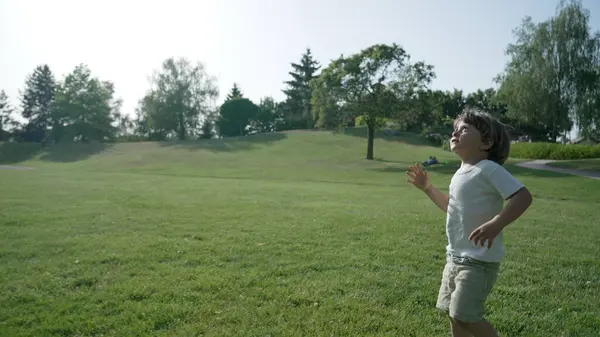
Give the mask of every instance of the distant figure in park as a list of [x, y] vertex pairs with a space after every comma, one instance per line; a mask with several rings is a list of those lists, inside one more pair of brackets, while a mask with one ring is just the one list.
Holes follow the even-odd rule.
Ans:
[[432, 165], [437, 164], [439, 163], [436, 157], [434, 156], [430, 156], [428, 160], [424, 162], [423, 161], [423, 166], [427, 167], [428, 166]]

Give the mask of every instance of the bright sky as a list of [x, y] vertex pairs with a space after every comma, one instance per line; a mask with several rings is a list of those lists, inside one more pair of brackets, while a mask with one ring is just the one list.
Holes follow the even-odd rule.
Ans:
[[[98, 78], [115, 82], [117, 96], [124, 100], [123, 113], [133, 114], [138, 101], [148, 88], [148, 77], [166, 58], [183, 56], [203, 63], [208, 73], [217, 77], [221, 93], [218, 102], [222, 101], [234, 82], [238, 82], [244, 94], [256, 102], [263, 96], [272, 96], [278, 100], [282, 98], [283, 82], [289, 79], [290, 62], [297, 62], [306, 47], [310, 47], [315, 57], [324, 66], [341, 54], [348, 55], [376, 43], [396, 43], [403, 46], [414, 60], [422, 60], [435, 66], [437, 77], [433, 84], [434, 88], [449, 89], [456, 87], [468, 92], [493, 86], [492, 79], [502, 70], [507, 59], [504, 53], [506, 45], [513, 41], [512, 30], [519, 25], [524, 15], [530, 15], [537, 22], [553, 16], [558, 0], [343, 0], [168, 0], [133, 1], [121, 0], [0, 0], [0, 88], [7, 92], [13, 105], [18, 104], [17, 91], [23, 88], [25, 77], [38, 65], [47, 63], [59, 79], [80, 63], [86, 63]], [[600, 29], [600, 0], [584, 0], [583, 5], [591, 11], [592, 30]]]

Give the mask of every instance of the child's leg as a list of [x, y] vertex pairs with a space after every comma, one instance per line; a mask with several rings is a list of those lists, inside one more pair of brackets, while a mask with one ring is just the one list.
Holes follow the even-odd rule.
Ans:
[[[458, 266], [455, 265], [452, 258], [448, 256], [447, 262], [444, 268], [442, 278], [441, 285], [440, 285], [436, 307], [444, 312], [449, 313], [452, 294], [456, 289], [455, 279]], [[472, 335], [468, 332], [454, 320], [450, 317], [452, 336], [455, 337], [472, 337]]]
[[481, 322], [469, 323], [458, 323], [464, 326], [465, 330], [469, 331], [473, 337], [498, 337], [499, 335], [490, 323], [486, 321], [479, 321]]
[[460, 323], [451, 318], [450, 317], [452, 337], [473, 337], [473, 335], [463, 328]]
[[455, 288], [452, 294], [449, 309], [449, 314], [455, 323], [475, 337], [497, 337], [498, 335], [490, 323], [485, 320], [484, 316], [485, 306], [485, 302], [497, 278], [499, 268], [499, 264], [488, 263], [467, 258], [454, 258], [456, 274], [454, 278]]

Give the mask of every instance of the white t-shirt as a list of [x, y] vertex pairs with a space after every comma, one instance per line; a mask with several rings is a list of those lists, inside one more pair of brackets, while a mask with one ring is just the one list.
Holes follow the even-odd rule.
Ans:
[[490, 262], [500, 262], [505, 254], [505, 249], [502, 232], [495, 238], [490, 249], [486, 246], [477, 246], [468, 238], [472, 231], [498, 215], [503, 208], [505, 200], [525, 186], [511, 175], [504, 167], [490, 160], [483, 160], [475, 165], [464, 168], [459, 168], [452, 178], [449, 189], [449, 200], [446, 223], [446, 229], [448, 240], [447, 252], [456, 256], [467, 256], [478, 260]]

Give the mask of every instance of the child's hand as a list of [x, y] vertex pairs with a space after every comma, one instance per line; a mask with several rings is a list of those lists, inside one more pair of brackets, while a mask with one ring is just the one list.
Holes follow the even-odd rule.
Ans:
[[491, 221], [484, 224], [477, 228], [470, 234], [469, 239], [473, 241], [476, 246], [484, 246], [487, 239], [487, 243], [488, 249], [490, 249], [494, 239], [501, 232], [502, 228], [494, 222]]
[[423, 171], [418, 163], [416, 167], [412, 165], [409, 167], [412, 172], [406, 170], [406, 175], [411, 179], [406, 180], [411, 183], [418, 188], [423, 191], [431, 186], [428, 178], [427, 171]]

